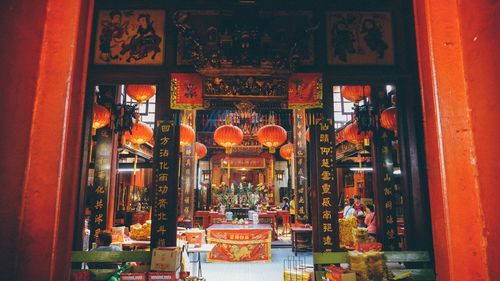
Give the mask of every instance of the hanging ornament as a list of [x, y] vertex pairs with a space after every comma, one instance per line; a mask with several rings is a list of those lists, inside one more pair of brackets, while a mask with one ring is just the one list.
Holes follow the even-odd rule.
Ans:
[[94, 102], [93, 111], [92, 131], [92, 135], [95, 135], [96, 130], [102, 128], [106, 126], [110, 123], [110, 119], [111, 115], [110, 111], [105, 107]]
[[292, 143], [290, 143], [283, 145], [280, 149], [280, 155], [283, 159], [290, 160], [292, 159], [294, 150], [294, 147]]
[[380, 120], [381, 126], [384, 128], [393, 131], [397, 136], [397, 111], [395, 106], [393, 106], [386, 109], [381, 113]]
[[128, 96], [136, 101], [140, 104], [148, 100], [156, 94], [156, 87], [155, 85], [143, 84], [131, 84], [126, 86], [126, 92]]
[[306, 137], [307, 142], [310, 142], [310, 132], [309, 127], [306, 131], [305, 137]]
[[370, 131], [365, 132], [363, 131], [359, 132], [359, 130], [357, 122], [353, 122], [347, 126], [343, 129], [344, 133], [343, 134], [344, 138], [349, 142], [355, 144], [357, 149], [358, 149], [362, 148], [363, 144], [367, 145], [372, 136], [372, 132]]
[[346, 99], [352, 102], [357, 103], [362, 100], [370, 96], [371, 92], [371, 86], [367, 85], [363, 86], [358, 86], [351, 85], [347, 86], [342, 86], [341, 89], [341, 95]]
[[205, 157], [207, 154], [207, 147], [203, 144], [199, 142], [196, 142], [195, 145], [195, 154], [197, 159], [201, 159]]
[[131, 142], [132, 143], [137, 147], [149, 141], [153, 136], [153, 130], [146, 124], [140, 121], [139, 122], [135, 122], [132, 127], [131, 132], [130, 131], [126, 131], [124, 135], [126, 140]]
[[236, 146], [242, 143], [243, 139], [243, 133], [241, 129], [235, 126], [231, 125], [224, 125], [217, 128], [214, 133], [214, 139], [217, 144], [225, 148], [227, 154], [230, 154], [232, 150], [232, 147]]
[[195, 133], [194, 129], [190, 126], [185, 124], [181, 124], [180, 127], [180, 146], [182, 147], [192, 144], [195, 138]]
[[272, 124], [264, 126], [258, 130], [257, 135], [257, 140], [263, 145], [269, 148], [269, 153], [274, 153], [276, 148], [283, 144], [287, 139], [287, 134], [286, 130], [282, 127], [277, 125]]

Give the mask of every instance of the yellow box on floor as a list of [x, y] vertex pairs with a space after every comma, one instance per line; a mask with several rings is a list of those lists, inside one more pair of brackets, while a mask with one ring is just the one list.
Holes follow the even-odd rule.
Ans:
[[181, 248], [177, 247], [170, 247], [166, 248], [159, 248], [153, 249], [152, 257], [151, 262], [151, 270], [156, 271], [176, 271], [180, 268], [181, 256], [181, 252], [182, 254]]
[[291, 269], [293, 270], [285, 270], [284, 275], [284, 281], [312, 281], [313, 272], [307, 271], [302, 270], [302, 269], [295, 270]]

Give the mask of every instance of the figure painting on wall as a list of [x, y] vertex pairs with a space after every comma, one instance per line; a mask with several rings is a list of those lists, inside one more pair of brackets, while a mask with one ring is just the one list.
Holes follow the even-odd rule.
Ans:
[[391, 16], [389, 12], [330, 12], [327, 16], [327, 32], [328, 64], [394, 64], [394, 55]]
[[164, 28], [165, 16], [164, 11], [158, 10], [103, 10], [99, 12], [95, 41], [94, 64], [101, 64], [128, 65], [138, 65], [147, 64], [158, 65], [163, 63], [164, 51]]

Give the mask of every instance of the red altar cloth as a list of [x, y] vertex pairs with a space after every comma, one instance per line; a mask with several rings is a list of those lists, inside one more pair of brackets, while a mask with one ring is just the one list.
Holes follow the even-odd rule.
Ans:
[[251, 224], [247, 225], [227, 224], [217, 224], [210, 226], [207, 230], [207, 242], [217, 244], [214, 248], [207, 256], [207, 262], [271, 262], [271, 256], [272, 227], [267, 224]]

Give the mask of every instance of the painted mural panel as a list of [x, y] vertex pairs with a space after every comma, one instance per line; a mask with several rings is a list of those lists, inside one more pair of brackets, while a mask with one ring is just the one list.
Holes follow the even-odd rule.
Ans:
[[101, 10], [98, 14], [98, 20], [95, 40], [94, 59], [94, 64], [123, 65], [162, 65], [164, 58], [164, 42], [165, 34], [164, 30], [165, 22], [165, 12], [161, 10]]
[[327, 15], [327, 26], [326, 31], [328, 64], [344, 65], [375, 64], [390, 65], [394, 64], [394, 52], [391, 14], [388, 12], [329, 12]]

